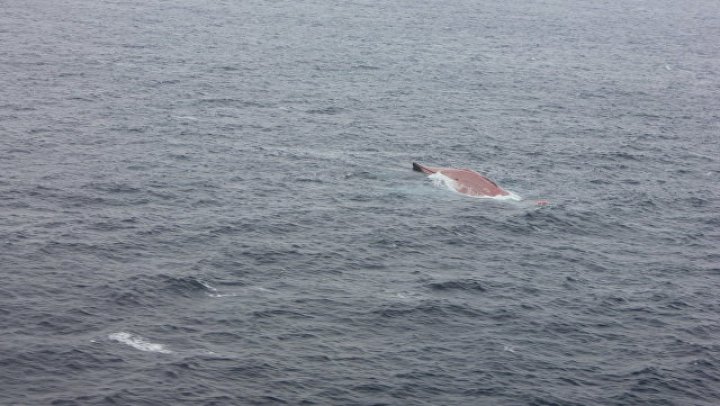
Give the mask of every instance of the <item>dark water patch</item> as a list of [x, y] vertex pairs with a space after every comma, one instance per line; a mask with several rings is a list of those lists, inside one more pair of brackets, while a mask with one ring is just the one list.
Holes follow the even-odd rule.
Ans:
[[446, 317], [458, 316], [465, 317], [476, 317], [484, 315], [480, 311], [464, 305], [445, 303], [424, 303], [417, 305], [393, 305], [385, 306], [380, 309], [373, 310], [373, 313], [384, 318], [388, 318], [393, 319], [398, 318], [402, 318], [412, 322], [424, 322], [432, 320], [439, 321]]
[[214, 106], [227, 106], [237, 108], [265, 108], [270, 106], [256, 101], [251, 101], [239, 99], [229, 98], [204, 98], [197, 100], [198, 104], [202, 105], [204, 104]]
[[124, 279], [119, 283], [111, 285], [100, 285], [97, 289], [98, 296], [110, 301], [119, 306], [127, 306], [131, 307], [142, 306], [153, 306], [171, 302], [178, 299], [201, 299], [216, 292], [215, 288], [201, 279], [191, 276], [181, 277], [159, 274], [161, 275], [148, 275], [132, 276]]
[[298, 340], [310, 340], [315, 341], [318, 337], [317, 335], [309, 333], [290, 333], [286, 334], [278, 335], [277, 339], [284, 341], [292, 341], [294, 342]]
[[313, 316], [296, 311], [294, 311], [283, 309], [269, 309], [265, 310], [253, 312], [253, 316], [257, 318], [273, 318], [277, 317], [285, 319], [306, 319], [313, 318]]
[[345, 109], [339, 107], [331, 106], [327, 107], [307, 110], [308, 115], [309, 114], [322, 115], [334, 115], [339, 114], [345, 111]]
[[482, 292], [486, 291], [486, 289], [481, 282], [476, 280], [469, 279], [467, 280], [453, 280], [441, 282], [436, 282], [428, 284], [427, 287], [433, 290], [442, 292], [449, 291], [456, 291]]
[[161, 289], [172, 295], [177, 295], [185, 297], [194, 297], [199, 293], [206, 293], [211, 292], [214, 290], [210, 285], [203, 281], [194, 277], [182, 277], [182, 278], [166, 276], [159, 277], [160, 281], [163, 285]]

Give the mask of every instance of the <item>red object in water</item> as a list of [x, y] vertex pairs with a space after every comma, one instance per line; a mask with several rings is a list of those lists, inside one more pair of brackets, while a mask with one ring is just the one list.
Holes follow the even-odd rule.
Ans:
[[453, 180], [454, 182], [453, 188], [458, 192], [466, 195], [478, 197], [491, 197], [508, 196], [510, 193], [501, 188], [493, 181], [474, 171], [467, 169], [441, 168], [437, 167], [430, 167], [413, 163], [413, 169], [430, 175], [435, 173], [439, 173]]

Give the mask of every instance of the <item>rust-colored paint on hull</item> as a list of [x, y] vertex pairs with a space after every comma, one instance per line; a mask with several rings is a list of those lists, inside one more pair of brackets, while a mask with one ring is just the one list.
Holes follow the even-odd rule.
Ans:
[[495, 182], [472, 170], [468, 169], [462, 169], [435, 167], [425, 166], [417, 163], [413, 163], [413, 170], [421, 172], [430, 175], [435, 173], [439, 173], [453, 180], [455, 190], [460, 193], [470, 196], [479, 197], [493, 197], [508, 196], [510, 193], [498, 186]]

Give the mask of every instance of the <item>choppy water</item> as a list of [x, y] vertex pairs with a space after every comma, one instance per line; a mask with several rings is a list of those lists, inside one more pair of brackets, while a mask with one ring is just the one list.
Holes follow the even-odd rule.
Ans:
[[[0, 5], [0, 328], [0, 403], [4, 405], [248, 405], [252, 404], [441, 405], [714, 405], [720, 403], [720, 146], [720, 7], [716, 1], [430, 1], [176, 1], [4, 0]], [[412, 161], [476, 169], [527, 200], [522, 202], [477, 200], [451, 193], [409, 168]], [[549, 199], [551, 206], [536, 208], [530, 200]]]

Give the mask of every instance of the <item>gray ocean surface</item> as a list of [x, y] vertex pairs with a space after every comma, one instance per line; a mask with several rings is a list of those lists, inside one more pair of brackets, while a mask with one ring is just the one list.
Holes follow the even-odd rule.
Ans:
[[[543, 0], [537, 1], [203, 0], [1, 0], [0, 13], [0, 405], [716, 405], [720, 403], [720, 5], [717, 0]], [[411, 169], [411, 162], [476, 169], [525, 200], [517, 202], [470, 198], [453, 192]]]

